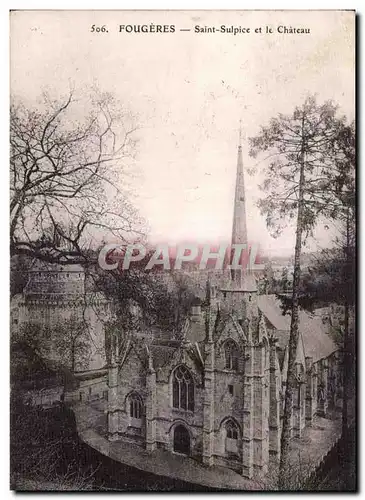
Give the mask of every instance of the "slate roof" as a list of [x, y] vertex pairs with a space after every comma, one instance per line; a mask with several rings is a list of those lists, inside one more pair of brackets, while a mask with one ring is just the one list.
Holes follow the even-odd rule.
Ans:
[[323, 323], [322, 318], [312, 315], [303, 311], [299, 312], [300, 324], [300, 328], [302, 333], [305, 350], [305, 355], [312, 357], [314, 361], [324, 358], [335, 352], [338, 348], [328, 333], [328, 327]]
[[[304, 346], [305, 356], [313, 357], [313, 361], [317, 361], [328, 356], [338, 349], [335, 343], [327, 332], [329, 332], [328, 325], [322, 322], [322, 318], [300, 309], [299, 314], [299, 328], [302, 335]], [[290, 313], [284, 316], [280, 307], [281, 303], [279, 299], [274, 295], [258, 295], [258, 304], [259, 308], [275, 329], [275, 334], [278, 338], [278, 343], [280, 348], [284, 349], [288, 343], [289, 339], [290, 326], [291, 318]]]
[[270, 322], [276, 330], [286, 330], [290, 329], [290, 315], [282, 315], [282, 310], [280, 306], [281, 303], [279, 299], [277, 299], [275, 295], [258, 295], [257, 298], [259, 308], [265, 316]]

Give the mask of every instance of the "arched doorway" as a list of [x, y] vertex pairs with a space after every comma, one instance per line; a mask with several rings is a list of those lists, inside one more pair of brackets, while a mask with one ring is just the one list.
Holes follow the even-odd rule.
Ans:
[[190, 453], [190, 438], [188, 430], [182, 425], [177, 425], [174, 430], [174, 451], [177, 452], [187, 455], [191, 454]]

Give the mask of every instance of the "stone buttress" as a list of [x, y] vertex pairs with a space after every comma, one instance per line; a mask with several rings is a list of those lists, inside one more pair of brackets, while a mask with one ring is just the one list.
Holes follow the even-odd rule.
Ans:
[[146, 422], [146, 451], [152, 451], [156, 449], [156, 413], [157, 415], [156, 406], [156, 373], [153, 367], [151, 354], [148, 350], [148, 367], [146, 381], [147, 394], [146, 399], [146, 416], [145, 414]]

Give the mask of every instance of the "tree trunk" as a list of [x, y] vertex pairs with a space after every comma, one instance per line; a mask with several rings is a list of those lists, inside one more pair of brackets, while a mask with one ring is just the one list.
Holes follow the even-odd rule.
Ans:
[[350, 211], [348, 211], [346, 222], [346, 242], [345, 246], [346, 270], [345, 276], [346, 282], [345, 287], [344, 320], [343, 366], [343, 393], [342, 424], [343, 452], [341, 459], [342, 465], [345, 472], [346, 481], [351, 489], [351, 468], [354, 464], [355, 444], [351, 442], [351, 437], [349, 431], [349, 405], [352, 401], [353, 393], [353, 387], [355, 382], [354, 377], [354, 352], [352, 335], [350, 331], [350, 320], [349, 316], [351, 295], [354, 284], [349, 281], [350, 271], [352, 264], [350, 250], [351, 243], [350, 228]]
[[349, 307], [347, 299], [345, 302], [344, 325], [344, 338], [343, 361], [343, 397], [342, 420], [342, 435], [344, 439], [346, 445], [348, 425], [348, 392], [350, 389], [349, 378], [349, 364], [350, 360], [349, 343]]
[[71, 342], [72, 342], [71, 347], [71, 369], [73, 373], [75, 372], [76, 364], [76, 349], [75, 344], [76, 340], [72, 339]]
[[285, 489], [286, 480], [287, 473], [289, 469], [289, 448], [291, 436], [291, 419], [293, 408], [293, 392], [295, 385], [295, 362], [296, 358], [299, 334], [299, 304], [298, 295], [301, 269], [300, 262], [302, 242], [304, 201], [305, 162], [304, 125], [304, 117], [303, 115], [302, 134], [302, 145], [300, 161], [300, 174], [298, 196], [298, 207], [295, 250], [293, 283], [292, 298], [292, 310], [290, 331], [287, 375], [285, 397], [285, 402], [282, 426], [281, 443], [281, 453], [279, 473], [279, 489]]

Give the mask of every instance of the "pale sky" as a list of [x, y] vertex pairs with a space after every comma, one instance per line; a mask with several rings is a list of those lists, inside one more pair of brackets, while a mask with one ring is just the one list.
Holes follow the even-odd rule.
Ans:
[[[319, 102], [332, 98], [347, 116], [354, 118], [354, 26], [355, 20], [353, 12], [309, 11], [193, 11], [189, 12], [127, 11], [17, 11], [11, 17], [11, 92], [33, 102], [45, 86], [56, 96], [67, 93], [71, 82], [76, 89], [97, 83], [101, 90], [110, 91], [140, 118], [138, 155], [133, 166], [137, 174], [132, 186], [135, 197], [134, 203], [151, 228], [151, 241], [166, 241], [173, 243], [185, 240], [212, 243], [229, 240], [231, 234], [239, 120], [242, 119], [243, 136], [252, 136], [273, 116], [280, 112], [289, 113], [302, 102], [308, 93], [317, 93]], [[287, 253], [292, 251], [294, 238], [292, 228], [277, 240], [271, 238], [255, 204], [260, 194], [257, 187], [260, 176], [253, 178], [245, 174], [249, 240], [259, 242], [262, 248], [270, 252]], [[176, 25], [176, 33], [119, 33], [119, 25], [151, 24]], [[223, 25], [250, 28], [250, 34], [194, 33], [194, 26], [218, 26]], [[311, 34], [280, 34], [275, 30], [279, 25], [310, 28]], [[325, 246], [331, 237], [320, 227], [310, 247]], [[256, 162], [248, 157], [247, 144], [243, 142], [244, 167], [250, 167]], [[90, 33], [92, 24], [107, 26], [109, 33]], [[274, 34], [264, 34], [265, 26], [273, 28]], [[262, 33], [253, 33], [257, 27], [262, 27]], [[181, 33], [179, 28], [192, 29]]]

